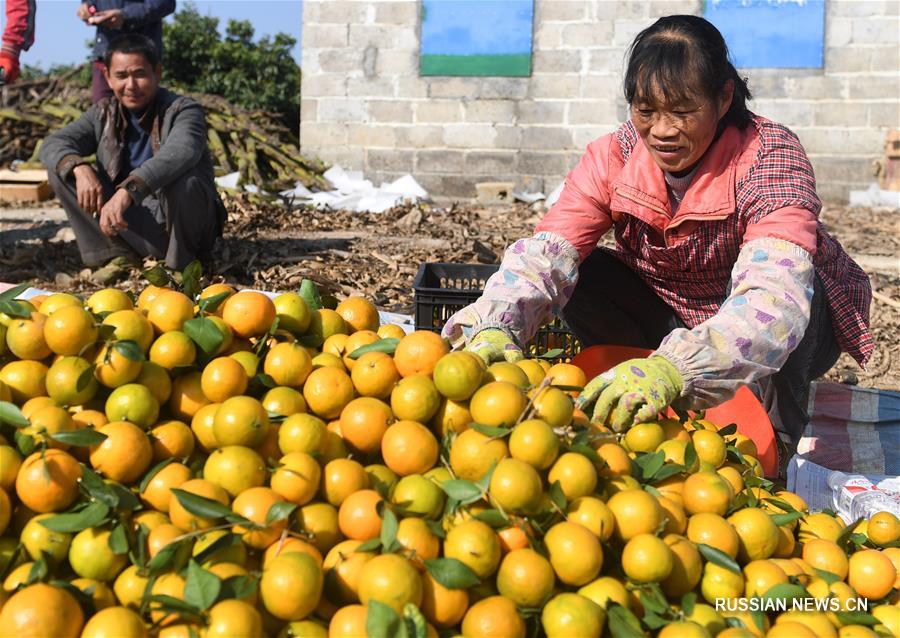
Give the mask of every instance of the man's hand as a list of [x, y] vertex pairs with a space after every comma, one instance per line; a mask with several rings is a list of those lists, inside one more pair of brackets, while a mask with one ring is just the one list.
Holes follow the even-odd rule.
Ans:
[[2, 73], [2, 78], [0, 78], [0, 83], [10, 84], [16, 81], [19, 76], [20, 69], [18, 57], [12, 55], [5, 52], [0, 52], [0, 69]]
[[93, 215], [99, 212], [104, 203], [104, 198], [102, 185], [92, 167], [87, 164], [83, 164], [76, 166], [73, 170], [73, 174], [75, 178], [77, 199], [79, 207], [86, 213]]
[[660, 356], [652, 356], [648, 358], [632, 359], [624, 362], [598, 376], [588, 383], [576, 401], [576, 407], [581, 409], [596, 401], [591, 421], [603, 423], [609, 418], [612, 429], [617, 432], [626, 430], [636, 423], [652, 420], [680, 395], [684, 384], [681, 375], [669, 361]]
[[79, 6], [76, 12], [76, 16], [81, 20], [87, 23], [91, 15], [88, 2], [82, 2]]
[[521, 350], [502, 329], [489, 328], [478, 332], [475, 336], [466, 346], [466, 350], [481, 357], [488, 364], [499, 361], [507, 361], [513, 363], [522, 360], [524, 356]]
[[124, 23], [124, 18], [122, 10], [118, 9], [110, 9], [112, 10], [101, 11], [96, 13], [88, 19], [88, 23], [92, 25], [103, 26], [112, 29], [120, 29]]
[[100, 212], [100, 227], [102, 232], [108, 236], [116, 236], [120, 231], [128, 228], [128, 225], [124, 218], [125, 211], [131, 206], [132, 202], [130, 194], [125, 189], [119, 189], [103, 207]]

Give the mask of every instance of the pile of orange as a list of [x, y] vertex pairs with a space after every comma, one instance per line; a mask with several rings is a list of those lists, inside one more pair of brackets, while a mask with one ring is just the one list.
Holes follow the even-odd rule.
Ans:
[[[517, 636], [808, 637], [854, 638], [900, 636], [900, 521], [887, 511], [849, 526], [831, 512], [809, 512], [803, 500], [763, 479], [753, 442], [739, 433], [701, 419], [640, 424], [620, 435], [590, 421], [572, 402], [587, 378], [573, 365], [536, 359], [488, 365], [468, 352], [451, 352], [438, 334], [382, 324], [372, 303], [352, 296], [333, 309], [312, 308], [299, 293], [269, 296], [216, 283], [192, 298], [181, 291], [148, 285], [136, 300], [115, 289], [101, 290], [85, 300], [63, 292], [19, 303], [0, 321], [0, 636], [174, 637]], [[749, 611], [716, 602], [792, 598], [834, 602], [818, 611]]]

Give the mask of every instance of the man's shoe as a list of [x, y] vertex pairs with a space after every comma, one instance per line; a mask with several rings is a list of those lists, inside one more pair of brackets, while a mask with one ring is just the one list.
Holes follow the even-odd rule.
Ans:
[[94, 271], [91, 275], [91, 280], [98, 285], [107, 285], [129, 277], [132, 267], [136, 267], [135, 261], [126, 256], [122, 255], [112, 259], [102, 267]]

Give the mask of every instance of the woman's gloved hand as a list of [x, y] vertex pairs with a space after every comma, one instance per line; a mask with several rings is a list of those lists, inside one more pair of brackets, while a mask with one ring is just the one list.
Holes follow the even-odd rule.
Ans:
[[488, 328], [478, 332], [465, 347], [466, 350], [481, 357], [488, 364], [500, 361], [505, 361], [514, 363], [524, 358], [523, 352], [513, 341], [505, 331], [497, 328]]
[[612, 429], [617, 432], [626, 430], [636, 423], [652, 420], [680, 395], [683, 385], [681, 374], [668, 360], [660, 356], [632, 359], [619, 364], [590, 381], [576, 400], [576, 407], [581, 409], [596, 401], [591, 421], [604, 423], [609, 418]]

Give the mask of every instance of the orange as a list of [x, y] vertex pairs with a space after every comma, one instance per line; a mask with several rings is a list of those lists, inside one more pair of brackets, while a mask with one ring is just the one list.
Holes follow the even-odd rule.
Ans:
[[622, 541], [627, 541], [641, 534], [653, 534], [662, 522], [663, 513], [658, 501], [650, 494], [642, 490], [630, 490], [617, 493], [607, 500], [607, 507], [612, 511], [615, 521], [615, 536]]
[[232, 510], [237, 514], [257, 524], [259, 528], [249, 529], [237, 524], [232, 530], [237, 534], [241, 534], [243, 543], [252, 549], [263, 550], [277, 540], [287, 525], [287, 519], [281, 519], [271, 523], [267, 523], [267, 516], [271, 507], [284, 501], [277, 493], [267, 487], [258, 486], [247, 489], [238, 494], [232, 503]]
[[473, 429], [469, 429], [460, 433], [453, 442], [450, 452], [450, 466], [458, 478], [473, 481], [479, 480], [486, 475], [490, 468], [508, 455], [508, 449], [505, 440], [501, 438], [492, 439]]
[[286, 292], [274, 298], [273, 302], [276, 312], [276, 316], [279, 320], [279, 328], [285, 330], [298, 337], [307, 331], [311, 320], [311, 312], [307, 303], [297, 292]]
[[134, 309], [134, 304], [131, 297], [124, 291], [114, 288], [106, 288], [92, 293], [86, 300], [84, 305], [93, 313], [99, 315], [108, 314], [116, 311]]
[[400, 520], [397, 530], [396, 537], [397, 541], [404, 549], [403, 553], [419, 571], [425, 572], [424, 561], [438, 558], [441, 546], [441, 539], [434, 534], [422, 518], [408, 517]]
[[267, 469], [263, 458], [254, 450], [244, 446], [235, 445], [220, 447], [212, 452], [207, 459], [203, 467], [203, 478], [223, 488], [231, 497], [235, 497], [246, 490], [263, 485], [268, 477]]
[[576, 593], [560, 593], [553, 597], [544, 607], [541, 614], [541, 624], [547, 636], [564, 636], [568, 635], [591, 636], [600, 636], [605, 623], [606, 615], [605, 611], [591, 600]]
[[400, 378], [392, 357], [386, 353], [376, 352], [369, 352], [359, 357], [355, 362], [351, 371], [351, 380], [358, 395], [385, 399], [389, 397], [394, 386]]
[[35, 411], [29, 417], [30, 426], [22, 428], [21, 432], [32, 437], [36, 443], [46, 443], [50, 448], [69, 449], [70, 445], [51, 439], [52, 435], [62, 432], [69, 432], [76, 429], [76, 425], [67, 411], [60, 407], [53, 405], [47, 405]]
[[349, 376], [346, 372], [334, 368], [324, 367], [312, 371], [307, 378], [303, 386], [303, 395], [311, 412], [324, 419], [334, 419], [339, 417], [343, 409], [354, 397], [355, 392], [353, 384]]
[[717, 599], [735, 599], [743, 596], [745, 584], [743, 575], [717, 565], [708, 561], [704, 566], [701, 582], [701, 593], [706, 601], [714, 605]]
[[461, 432], [467, 429], [472, 420], [468, 407], [467, 402], [456, 402], [446, 398], [442, 398], [437, 410], [429, 422], [430, 425], [439, 437], [443, 437], [447, 432]]
[[788, 576], [778, 565], [771, 560], [755, 560], [748, 563], [743, 567], [743, 571], [745, 580], [745, 588], [744, 593], [746, 597], [763, 596], [772, 587], [776, 585], [788, 582]]
[[328, 638], [356, 638], [367, 635], [367, 610], [366, 606], [358, 604], [352, 604], [339, 608], [329, 621], [328, 632]]
[[506, 597], [498, 595], [485, 598], [472, 605], [466, 612], [462, 622], [462, 635], [473, 638], [524, 638], [526, 634], [525, 624], [514, 603]]
[[603, 576], [578, 589], [579, 594], [591, 600], [605, 610], [611, 601], [628, 609], [631, 604], [631, 598], [622, 581], [613, 577], [607, 576]]
[[283, 342], [277, 344], [270, 349], [264, 361], [264, 373], [272, 377], [276, 385], [297, 388], [301, 388], [312, 370], [312, 360], [306, 349], [296, 343]]
[[[50, 565], [58, 565], [66, 559], [72, 536], [70, 533], [52, 531], [41, 523], [54, 516], [54, 514], [39, 514], [28, 520], [21, 532], [19, 539], [31, 560], [37, 560], [44, 557]], [[4, 518], [8, 521], [10, 510], [9, 498], [4, 490], [0, 495], [0, 529], [5, 527]], [[5, 510], [6, 516], [2, 515]], [[1, 503], [5, 502], [5, 506]]]
[[690, 515], [700, 513], [713, 513], [724, 516], [728, 511], [734, 496], [731, 485], [724, 478], [713, 472], [697, 472], [687, 477], [682, 488], [682, 498], [685, 511]]
[[327, 309], [318, 309], [312, 313], [309, 326], [304, 335], [306, 344], [317, 348], [322, 346], [327, 339], [337, 334], [348, 334], [349, 328], [343, 318], [333, 310]]
[[39, 360], [47, 358], [52, 352], [45, 339], [43, 332], [47, 317], [41, 313], [33, 312], [30, 319], [15, 318], [6, 329], [6, 343], [9, 351], [19, 359], [28, 360]]
[[207, 638], [231, 638], [237, 636], [263, 636], [263, 621], [258, 611], [246, 601], [234, 599], [226, 599], [215, 604], [208, 612], [208, 624], [203, 635]]
[[247, 388], [249, 380], [243, 367], [235, 359], [225, 356], [214, 358], [207, 364], [201, 375], [201, 388], [203, 393], [209, 401], [221, 403], [234, 396], [243, 394]]
[[149, 351], [149, 360], [170, 371], [176, 368], [193, 365], [197, 354], [196, 347], [193, 341], [184, 333], [180, 331], [170, 331], [159, 336], [151, 345]]
[[721, 467], [716, 469], [716, 473], [723, 477], [732, 487], [735, 494], [737, 494], [744, 490], [745, 487], [742, 475], [740, 471], [734, 467], [729, 465], [724, 465]]
[[544, 538], [550, 562], [559, 580], [567, 585], [578, 586], [587, 584], [598, 576], [603, 564], [603, 553], [599, 539], [586, 528], [574, 523], [566, 521], [555, 525], [548, 530]]
[[867, 535], [870, 541], [875, 544], [883, 547], [900, 539], [900, 521], [892, 512], [876, 512], [868, 521], [867, 530]]
[[438, 443], [431, 431], [420, 423], [415, 421], [404, 420], [399, 421], [388, 427], [381, 441], [381, 451], [385, 464], [400, 476], [423, 473], [433, 467], [437, 461], [439, 450]]
[[449, 558], [455, 558], [465, 564], [482, 579], [486, 578], [495, 572], [500, 562], [500, 547], [499, 540], [495, 531], [481, 521], [473, 519], [461, 523], [452, 528], [447, 534], [444, 543], [444, 557]]
[[204, 406], [197, 411], [191, 421], [191, 430], [197, 442], [202, 450], [208, 452], [220, 446], [219, 445], [213, 431], [213, 426], [216, 412], [221, 404], [212, 403]]
[[162, 287], [150, 284], [145, 287], [141, 292], [138, 297], [136, 304], [138, 308], [146, 313], [150, 307], [150, 303], [157, 297], [163, 293], [172, 289], [166, 287]]
[[[582, 388], [587, 384], [587, 378], [584, 372], [577, 366], [567, 363], [558, 363], [551, 366], [544, 376], [552, 378], [552, 385], [557, 386], [572, 386]], [[573, 396], [577, 396], [578, 392], [570, 391]]]
[[440, 358], [436, 364], [433, 371], [434, 384], [441, 395], [455, 401], [464, 401], [470, 398], [481, 384], [484, 375], [482, 364], [477, 359], [476, 355], [464, 352], [452, 352]]
[[273, 414], [283, 416], [306, 412], [306, 404], [301, 393], [297, 390], [293, 388], [283, 386], [279, 386], [274, 388], [269, 389], [263, 397], [261, 402], [266, 411]]
[[286, 553], [273, 558], [264, 568], [259, 585], [260, 599], [265, 610], [274, 617], [285, 621], [300, 620], [309, 615], [317, 606], [323, 590], [323, 574], [321, 568], [311, 556], [301, 553]]
[[69, 563], [73, 571], [81, 577], [94, 579], [103, 582], [112, 582], [128, 563], [128, 557], [123, 554], [115, 554], [109, 546], [111, 531], [108, 527], [93, 527], [82, 530], [75, 535], [71, 542], [68, 555]]
[[542, 484], [540, 475], [533, 467], [522, 461], [510, 458], [506, 458], [499, 462], [492, 473], [489, 485], [489, 493], [491, 500], [505, 511], [511, 513], [526, 513], [534, 511], [540, 503], [542, 494]]
[[149, 467], [152, 460], [152, 447], [146, 433], [139, 427], [126, 421], [114, 421], [100, 428], [99, 432], [107, 436], [103, 442], [90, 448], [90, 463], [93, 468], [107, 478], [125, 484], [136, 481]]
[[551, 387], [546, 387], [539, 390], [535, 390], [529, 395], [534, 397], [533, 402], [534, 417], [543, 420], [555, 428], [564, 427], [571, 423], [574, 411], [574, 406], [572, 398], [560, 389]]
[[59, 512], [69, 507], [78, 498], [78, 481], [81, 476], [81, 468], [76, 459], [65, 452], [50, 448], [43, 453], [37, 452], [27, 457], [22, 463], [16, 479], [16, 493], [19, 499], [26, 507], [38, 513]]
[[798, 539], [802, 544], [814, 538], [819, 538], [836, 542], [844, 530], [844, 525], [842, 520], [835, 516], [832, 516], [824, 512], [817, 512], [808, 514], [799, 520], [798, 531]]
[[657, 448], [665, 439], [665, 434], [659, 423], [653, 422], [636, 424], [625, 433], [624, 441], [628, 449], [634, 452], [642, 452], [647, 453], [654, 452]]
[[221, 316], [222, 310], [222, 305], [228, 297], [236, 293], [236, 290], [230, 285], [223, 283], [214, 283], [204, 288], [199, 295], [199, 300], [203, 300], [225, 293], [228, 295], [220, 302], [216, 312], [217, 315]]
[[278, 446], [283, 454], [294, 452], [318, 453], [322, 451], [325, 442], [327, 430], [325, 422], [312, 414], [300, 413], [288, 416], [284, 421], [279, 429]]
[[842, 580], [846, 580], [849, 570], [849, 561], [842, 548], [832, 541], [821, 539], [812, 539], [802, 544], [802, 557], [811, 567], [835, 574]]
[[724, 439], [717, 432], [709, 430], [696, 430], [691, 437], [698, 457], [701, 462], [705, 462], [717, 468], [724, 464], [726, 457], [726, 444]]
[[182, 531], [175, 526], [169, 523], [160, 525], [151, 530], [147, 537], [147, 545], [148, 553], [151, 558], [156, 556], [161, 550], [174, 541], [174, 539], [182, 535]]
[[754, 560], [764, 559], [772, 556], [778, 544], [778, 532], [777, 527], [770, 516], [763, 510], [758, 508], [746, 508], [733, 513], [727, 520], [735, 529], [739, 538], [739, 546], [738, 557], [741, 563], [745, 563]]
[[45, 342], [53, 353], [63, 355], [81, 355], [83, 351], [97, 340], [98, 330], [93, 317], [90, 313], [79, 306], [67, 306], [58, 310], [43, 323], [43, 334]]
[[105, 413], [109, 421], [127, 421], [145, 429], [155, 424], [159, 415], [160, 406], [156, 398], [147, 387], [136, 383], [132, 383], [117, 387], [108, 397], [105, 404]]
[[171, 463], [154, 474], [140, 496], [145, 503], [154, 509], [164, 513], [168, 513], [171, 496], [171, 489], [179, 487], [191, 478], [191, 473], [188, 467], [180, 463]]
[[396, 554], [382, 554], [371, 559], [364, 565], [359, 576], [359, 585], [358, 594], [361, 603], [365, 605], [372, 599], [392, 607], [397, 613], [402, 613], [404, 605], [410, 603], [418, 607], [421, 603], [423, 594], [422, 583], [419, 573], [408, 560]]
[[872, 600], [879, 600], [888, 595], [892, 589], [897, 578], [897, 572], [891, 559], [881, 551], [867, 549], [854, 553], [849, 560], [848, 584], [860, 595]]
[[151, 361], [144, 361], [141, 372], [133, 382], [146, 386], [154, 396], [161, 406], [170, 399], [172, 391], [172, 381], [167, 370], [161, 366]]
[[513, 427], [518, 421], [527, 403], [525, 395], [520, 388], [508, 382], [502, 381], [495, 381], [480, 387], [470, 399], [469, 408], [473, 421], [485, 425], [496, 427]]
[[364, 565], [373, 558], [374, 554], [367, 552], [357, 552], [356, 548], [363, 543], [357, 540], [349, 540], [339, 543], [329, 551], [322, 564], [323, 571], [329, 575], [325, 584], [324, 594], [330, 603], [342, 605], [342, 604], [358, 603], [358, 596], [359, 576]]
[[569, 452], [560, 456], [552, 466], [547, 476], [548, 483], [552, 484], [558, 481], [568, 502], [593, 493], [597, 485], [597, 473], [591, 460], [579, 453]]
[[528, 379], [529, 386], [538, 386], [544, 378], [545, 374], [544, 368], [534, 359], [524, 359], [519, 361], [515, 364], [525, 372]]
[[374, 331], [368, 330], [363, 330], [352, 333], [347, 339], [344, 344], [344, 354], [342, 358], [342, 362], [349, 372], [355, 367], [356, 361], [350, 355], [360, 348], [373, 343], [380, 339]]
[[311, 456], [304, 452], [293, 452], [280, 457], [279, 466], [271, 476], [271, 488], [288, 502], [303, 505], [312, 500], [317, 491], [321, 476], [321, 469], [317, 461]]
[[439, 392], [431, 378], [423, 375], [414, 375], [401, 379], [394, 387], [390, 396], [391, 407], [397, 419], [417, 421], [421, 423], [427, 423], [436, 413], [440, 405], [441, 399]]
[[55, 638], [79, 638], [84, 624], [84, 615], [80, 606], [74, 597], [65, 590], [42, 583], [37, 583], [25, 587], [12, 595], [0, 609], [0, 627], [11, 636], [51, 636]]
[[433, 578], [430, 573], [426, 572], [422, 574], [422, 586], [423, 592], [421, 610], [427, 621], [439, 628], [450, 628], [458, 625], [464, 616], [469, 604], [469, 598], [466, 590], [446, 588]]
[[157, 334], [174, 331], [181, 331], [184, 323], [193, 317], [194, 311], [194, 305], [190, 298], [180, 292], [173, 290], [168, 290], [155, 297], [149, 305], [147, 317]]
[[195, 441], [191, 429], [183, 422], [175, 420], [167, 420], [159, 423], [149, 431], [153, 453], [153, 460], [156, 462], [173, 457], [186, 459], [191, 456], [195, 445]]
[[354, 460], [342, 458], [329, 461], [323, 468], [321, 483], [321, 491], [326, 500], [333, 506], [338, 507], [351, 494], [369, 487], [368, 476], [360, 463]]
[[209, 354], [216, 355], [230, 354], [236, 345], [234, 337], [230, 328], [220, 316], [210, 315], [205, 317], [218, 331], [222, 336], [222, 342]]
[[348, 495], [339, 506], [339, 527], [344, 536], [354, 540], [363, 541], [378, 537], [381, 531], [382, 521], [376, 508], [383, 499], [376, 491], [365, 489]]
[[[174, 525], [187, 532], [196, 529], [208, 529], [214, 525], [216, 521], [212, 519], [201, 518], [187, 511], [179, 502], [177, 497], [173, 492], [169, 502], [169, 518]], [[230, 505], [227, 492], [222, 488], [205, 479], [191, 479], [182, 484], [178, 489], [209, 499], [215, 500], [226, 506]]]
[[90, 597], [93, 605], [98, 612], [110, 607], [115, 607], [118, 602], [112, 589], [109, 585], [93, 579], [81, 578], [77, 578], [70, 581], [71, 584]]
[[501, 553], [504, 555], [517, 549], [522, 549], [529, 546], [529, 533], [517, 525], [503, 528], [496, 532], [500, 541]]
[[34, 413], [43, 408], [49, 406], [54, 406], [59, 407], [59, 404], [53, 398], [46, 396], [39, 396], [26, 400], [21, 406], [20, 412], [26, 419], [30, 419]]
[[513, 550], [504, 557], [498, 569], [496, 582], [498, 592], [515, 603], [518, 607], [531, 608], [540, 608], [552, 594], [556, 576], [550, 562], [544, 557], [530, 548]]
[[103, 412], [96, 410], [82, 409], [72, 414], [72, 419], [77, 423], [76, 428], [88, 427], [96, 429], [108, 423], [108, 420]]
[[[396, 482], [391, 493], [391, 500], [404, 515], [420, 516], [430, 519], [436, 519], [440, 517], [444, 506], [444, 494], [438, 485], [444, 480], [439, 478], [432, 472], [439, 471], [444, 468], [438, 468], [423, 475], [419, 474], [411, 474], [403, 477]], [[449, 473], [446, 478], [450, 478]]]
[[733, 558], [737, 557], [740, 541], [736, 531], [724, 518], [716, 514], [708, 513], [702, 513], [691, 516], [688, 520], [686, 536], [693, 542], [699, 544], [705, 544], [718, 549]]
[[674, 567], [674, 555], [666, 543], [652, 534], [637, 534], [627, 542], [623, 550], [621, 558], [623, 571], [630, 579], [642, 583], [660, 582], [669, 577]]
[[630, 476], [632, 469], [631, 460], [624, 448], [620, 444], [613, 442], [604, 442], [597, 447], [596, 451], [598, 455], [604, 463], [600, 471], [600, 476], [607, 478], [623, 476]]
[[657, 499], [663, 511], [663, 515], [666, 522], [664, 531], [668, 533], [679, 534], [685, 534], [687, 527], [687, 522], [688, 518], [681, 503], [662, 495], [656, 498]]
[[46, 380], [48, 369], [43, 363], [36, 361], [12, 361], [3, 366], [0, 370], [0, 382], [10, 391], [12, 401], [19, 405], [31, 398], [46, 395]]
[[663, 580], [661, 584], [663, 591], [669, 599], [678, 599], [688, 592], [694, 589], [701, 579], [703, 562], [700, 554], [693, 542], [678, 534], [667, 534], [663, 539], [664, 543], [668, 546], [672, 554], [673, 562], [673, 567], [668, 577]]
[[227, 355], [238, 361], [244, 368], [249, 378], [257, 375], [259, 361], [256, 355], [252, 352], [248, 350], [240, 350], [238, 351], [232, 351]]
[[[309, 542], [295, 537], [286, 536], [283, 543], [279, 540], [271, 545], [265, 550], [262, 561], [262, 567], [267, 566], [271, 560], [280, 555], [290, 553], [303, 553], [307, 554], [313, 558], [320, 567], [323, 563], [323, 558], [321, 552], [313, 545]], [[240, 559], [239, 563], [245, 562]], [[237, 547], [244, 547], [240, 545]]]
[[[528, 377], [524, 370], [516, 364], [505, 361], [501, 361], [490, 364], [485, 373], [485, 382], [496, 381], [506, 381], [515, 385], [521, 389], [527, 391], [530, 385]], [[483, 360], [480, 367], [484, 365]]]
[[226, 323], [238, 337], [244, 338], [263, 336], [269, 329], [276, 316], [275, 305], [269, 297], [260, 292], [244, 290], [228, 297], [222, 307], [222, 317]]
[[147, 352], [153, 342], [154, 334], [152, 325], [140, 311], [127, 309], [114, 312], [106, 316], [102, 321], [102, 325], [113, 326], [114, 330], [112, 338], [116, 340], [133, 341], [137, 343], [142, 352]]
[[407, 334], [402, 327], [396, 324], [381, 324], [376, 331], [379, 337], [383, 339], [390, 338], [402, 339]]
[[417, 374], [431, 376], [434, 369], [439, 359], [449, 352], [449, 345], [436, 333], [424, 330], [417, 330], [401, 338], [394, 354], [394, 361], [398, 371], [402, 377], [406, 377]]
[[192, 419], [200, 409], [211, 402], [204, 394], [202, 388], [202, 374], [198, 371], [192, 371], [180, 375], [174, 380], [168, 403], [171, 414], [175, 417], [186, 421]]
[[367, 330], [370, 331], [376, 331], [379, 327], [380, 321], [377, 309], [371, 302], [362, 297], [349, 297], [338, 304], [335, 310], [345, 321], [349, 327], [351, 332]]
[[386, 403], [378, 399], [370, 397], [359, 397], [351, 401], [345, 406], [340, 415], [341, 435], [351, 448], [358, 453], [367, 454], [372, 454], [380, 449], [382, 437], [394, 419], [392, 410]]
[[544, 421], [537, 419], [530, 419], [520, 423], [514, 427], [508, 441], [510, 455], [514, 458], [525, 462], [538, 470], [548, 469], [556, 459], [559, 451], [559, 439], [550, 426]]
[[270, 427], [270, 423], [268, 415], [258, 400], [252, 397], [240, 395], [232, 397], [223, 402], [216, 411], [213, 423], [213, 434], [219, 446], [232, 445], [243, 445], [249, 447], [256, 447], [262, 443]]
[[602, 541], [608, 540], [612, 535], [615, 525], [615, 517], [605, 502], [594, 496], [584, 496], [573, 500], [568, 504], [567, 513], [567, 520], [581, 525], [589, 530]]
[[18, 452], [14, 447], [7, 445], [0, 445], [0, 489], [10, 490], [14, 487], [17, 475], [22, 464], [22, 459]]

